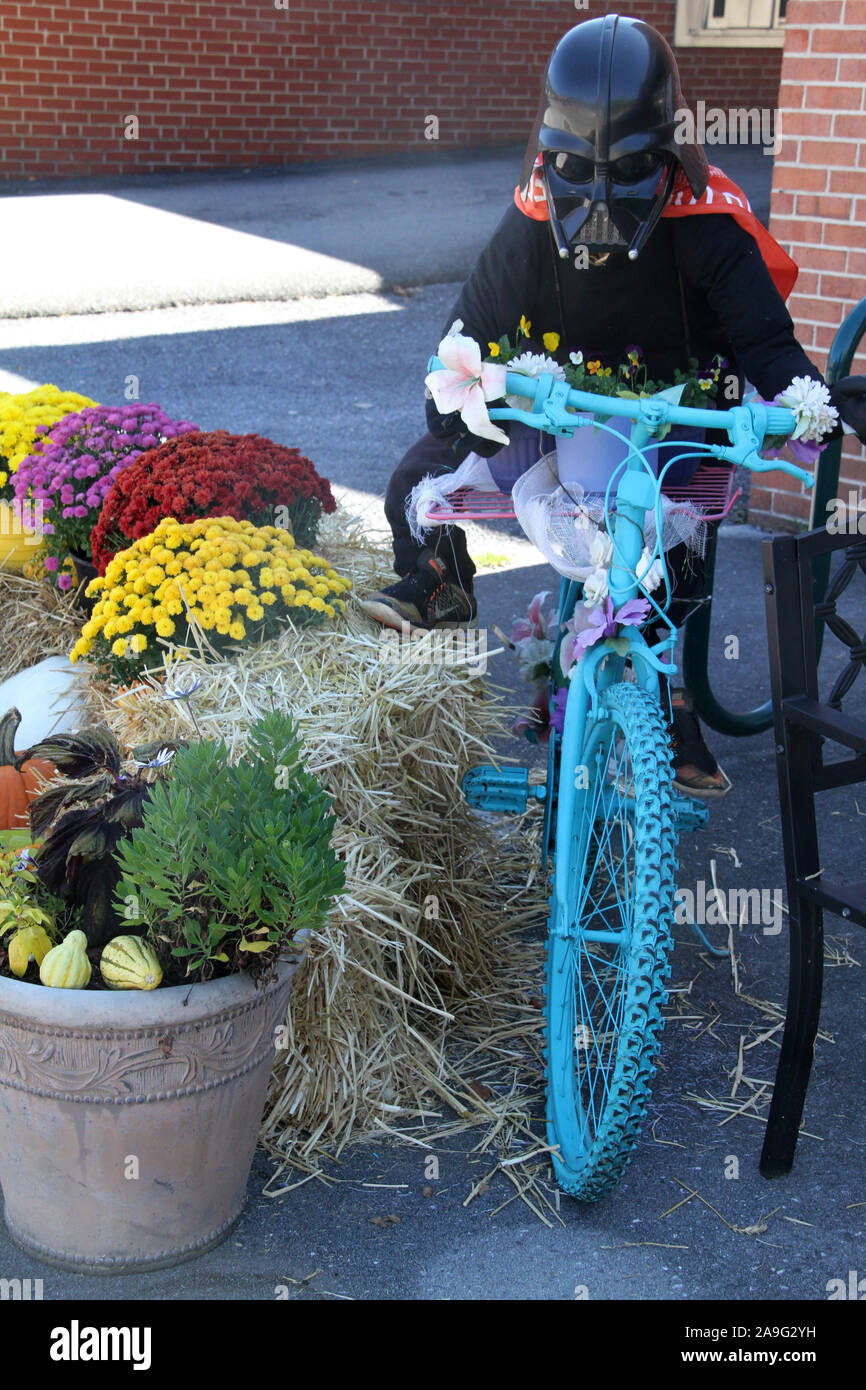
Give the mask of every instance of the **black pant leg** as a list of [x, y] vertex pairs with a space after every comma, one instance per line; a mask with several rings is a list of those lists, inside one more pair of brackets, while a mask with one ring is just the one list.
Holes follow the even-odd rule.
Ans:
[[385, 514], [392, 531], [396, 573], [402, 578], [413, 571], [423, 550], [432, 549], [445, 564], [455, 580], [465, 587], [470, 587], [476, 568], [469, 555], [464, 532], [455, 526], [432, 527], [423, 544], [413, 538], [406, 516], [406, 502], [413, 487], [429, 474], [435, 475], [454, 471], [458, 465], [448, 444], [427, 433], [408, 450], [391, 476], [385, 495]]

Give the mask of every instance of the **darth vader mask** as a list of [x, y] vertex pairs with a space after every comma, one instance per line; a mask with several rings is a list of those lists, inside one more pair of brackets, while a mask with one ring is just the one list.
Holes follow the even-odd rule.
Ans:
[[539, 113], [524, 163], [522, 185], [528, 184], [536, 157], [541, 153], [550, 222], [560, 255], [565, 257], [584, 247], [592, 263], [601, 264], [612, 254], [626, 253], [634, 260], [651, 233], [671, 193], [678, 168], [682, 168], [696, 197], [704, 192], [708, 176], [707, 161], [700, 146], [679, 143], [677, 113], [685, 107], [674, 54], [661, 35], [646, 23], [615, 14], [578, 24], [559, 42], [548, 65]]

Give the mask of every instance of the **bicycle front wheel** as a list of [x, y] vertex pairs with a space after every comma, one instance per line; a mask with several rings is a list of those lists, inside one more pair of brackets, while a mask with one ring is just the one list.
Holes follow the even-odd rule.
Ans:
[[554, 867], [555, 885], [566, 904], [565, 920], [553, 899], [546, 967], [547, 1123], [555, 1174], [561, 1189], [581, 1200], [596, 1200], [617, 1184], [637, 1142], [655, 1069], [666, 998], [677, 864], [671, 752], [667, 729], [657, 701], [633, 684], [621, 683], [600, 694], [600, 716], [588, 725], [579, 768], [560, 766], [559, 808], [564, 807], [563, 778], [575, 779], [579, 789], [565, 854], [560, 850]]

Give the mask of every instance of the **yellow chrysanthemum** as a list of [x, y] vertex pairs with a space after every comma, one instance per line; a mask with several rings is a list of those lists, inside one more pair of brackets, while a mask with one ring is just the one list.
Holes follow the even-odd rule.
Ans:
[[111, 649], [114, 654], [122, 657], [127, 654], [127, 642], [124, 637], [113, 642]]
[[175, 631], [175, 624], [168, 616], [157, 618], [156, 625], [156, 630], [158, 635], [162, 637], [169, 637], [173, 635]]
[[259, 598], [260, 603], [264, 605], [269, 606], [276, 602], [276, 596], [271, 590], [265, 590], [260, 593]]
[[265, 609], [261, 604], [256, 602], [249, 605], [247, 609], [247, 617], [252, 621], [257, 621], [263, 618], [265, 613]]
[[[322, 597], [315, 595], [308, 599], [308, 606], [315, 611], [324, 611], [325, 605]], [[298, 603], [300, 600], [300, 595], [299, 597]]]
[[130, 647], [135, 654], [139, 654], [144, 651], [147, 645], [147, 637], [143, 634], [139, 633], [130, 638]]
[[239, 620], [231, 623], [229, 627], [229, 636], [235, 640], [240, 641], [244, 639], [246, 635], [246, 629], [243, 623]]

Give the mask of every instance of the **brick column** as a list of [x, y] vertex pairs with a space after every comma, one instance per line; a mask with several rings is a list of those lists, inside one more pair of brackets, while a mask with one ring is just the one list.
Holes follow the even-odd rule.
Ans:
[[[779, 97], [782, 133], [781, 150], [774, 163], [770, 231], [800, 265], [800, 275], [788, 303], [800, 343], [822, 371], [832, 339], [848, 313], [866, 294], [866, 0], [790, 0]], [[749, 518], [776, 531], [808, 522], [810, 511], [808, 489], [784, 474], [773, 472], [754, 477]], [[866, 493], [866, 454], [855, 440], [842, 453], [839, 494], [846, 497], [849, 489]], [[851, 373], [866, 374], [866, 352], [859, 352]]]

